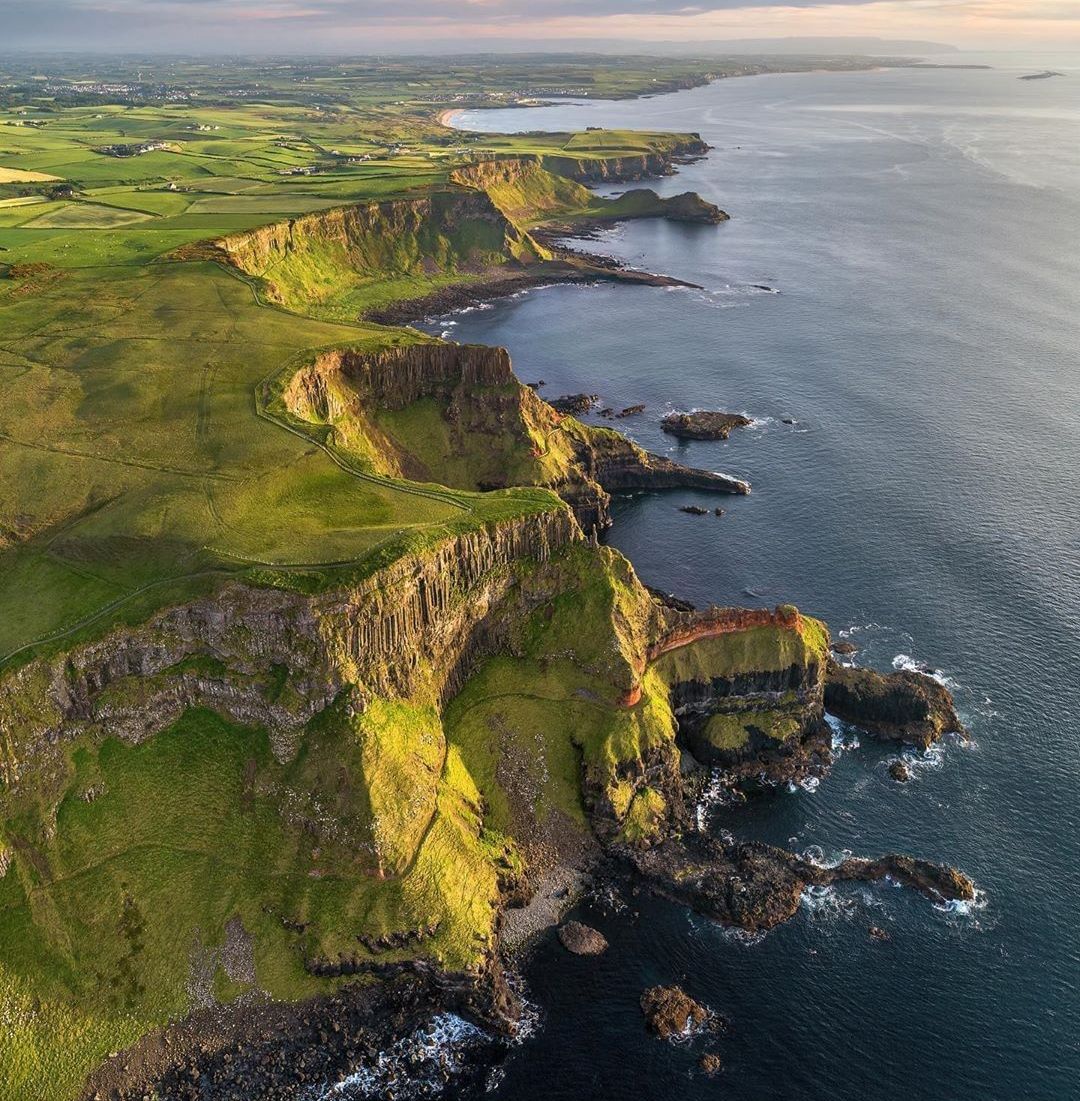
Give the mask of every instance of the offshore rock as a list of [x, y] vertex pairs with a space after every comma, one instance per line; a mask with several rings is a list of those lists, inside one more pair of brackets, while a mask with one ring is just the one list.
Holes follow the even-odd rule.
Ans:
[[750, 932], [766, 931], [791, 918], [798, 910], [803, 892], [809, 886], [829, 886], [842, 881], [871, 882], [888, 879], [918, 891], [935, 902], [974, 899], [973, 881], [955, 869], [903, 855], [890, 854], [875, 860], [853, 857], [832, 868], [814, 864], [786, 850], [760, 842], [724, 842], [708, 837], [691, 835], [681, 839], [670, 839], [652, 849], [631, 855], [632, 863], [654, 890], [728, 926], [734, 926]]
[[716, 1053], [708, 1052], [701, 1056], [698, 1066], [707, 1075], [711, 1077], [721, 1072], [723, 1068], [722, 1059]]
[[956, 713], [951, 693], [939, 681], [923, 674], [905, 670], [886, 675], [872, 670], [829, 663], [825, 686], [825, 704], [828, 711], [841, 719], [883, 738], [912, 743], [925, 749], [948, 733], [964, 734], [965, 730]]
[[911, 768], [902, 760], [899, 759], [892, 762], [889, 766], [889, 774], [892, 779], [899, 783], [908, 783], [912, 778]]
[[752, 421], [742, 414], [714, 411], [696, 411], [694, 412], [674, 412], [664, 417], [660, 425], [664, 431], [681, 439], [692, 440], [727, 440], [733, 428], [751, 425]]
[[678, 986], [656, 986], [646, 990], [641, 996], [640, 1003], [648, 1028], [662, 1039], [669, 1040], [688, 1035], [709, 1022], [712, 1016], [710, 1011], [690, 997]]
[[558, 412], [577, 416], [589, 413], [599, 403], [599, 395], [582, 393], [566, 395], [548, 400], [548, 404]]
[[608, 943], [605, 937], [595, 929], [577, 921], [569, 921], [560, 926], [558, 933], [559, 939], [565, 949], [575, 955], [589, 956], [601, 954], [607, 950]]

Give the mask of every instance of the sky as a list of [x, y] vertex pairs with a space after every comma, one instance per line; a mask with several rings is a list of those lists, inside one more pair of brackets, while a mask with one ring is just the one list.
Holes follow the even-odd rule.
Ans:
[[442, 49], [479, 50], [509, 41], [550, 49], [574, 40], [604, 39], [694, 42], [762, 37], [862, 35], [938, 41], [978, 50], [1027, 49], [1080, 50], [1080, 0], [662, 0], [0, 0], [0, 49], [70, 49], [293, 53], [308, 52], [361, 53], [437, 42]]

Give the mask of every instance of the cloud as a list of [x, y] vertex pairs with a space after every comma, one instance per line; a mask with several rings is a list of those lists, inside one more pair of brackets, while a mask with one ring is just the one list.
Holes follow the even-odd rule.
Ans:
[[264, 49], [299, 51], [308, 48], [345, 52], [376, 48], [380, 43], [405, 40], [436, 45], [439, 34], [467, 45], [500, 35], [534, 36], [537, 42], [576, 36], [701, 39], [761, 33], [771, 35], [820, 33], [875, 34], [928, 37], [956, 32], [1007, 39], [1019, 29], [1065, 22], [1080, 26], [1080, 4], [1075, 0], [0, 0], [3, 36], [8, 47], [187, 50], [204, 48], [233, 53]]

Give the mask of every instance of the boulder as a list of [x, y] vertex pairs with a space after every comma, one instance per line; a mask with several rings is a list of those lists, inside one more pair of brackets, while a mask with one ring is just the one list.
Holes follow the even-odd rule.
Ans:
[[925, 749], [949, 732], [966, 733], [956, 713], [950, 692], [938, 681], [924, 674], [905, 670], [890, 674], [829, 662], [825, 687], [825, 707], [831, 714], [883, 738], [912, 743]]
[[897, 759], [890, 763], [888, 771], [891, 778], [899, 783], [904, 783], [909, 782], [912, 778], [911, 770], [907, 763], [901, 759]]
[[712, 1016], [709, 1011], [691, 998], [679, 986], [655, 986], [645, 991], [639, 1000], [648, 1028], [664, 1040], [685, 1035], [708, 1022]]
[[580, 922], [571, 920], [563, 924], [558, 931], [560, 941], [565, 949], [573, 954], [583, 956], [592, 956], [601, 954], [608, 949], [608, 943], [605, 937], [597, 930]]

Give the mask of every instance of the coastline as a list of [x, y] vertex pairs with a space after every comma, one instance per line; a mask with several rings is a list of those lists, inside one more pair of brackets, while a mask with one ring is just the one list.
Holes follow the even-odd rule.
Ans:
[[[508, 918], [507, 926], [521, 925], [525, 929], [507, 937], [506, 951], [511, 952], [517, 947], [525, 960], [529, 949], [543, 933], [557, 923], [565, 910], [574, 903], [583, 886], [580, 871], [561, 866], [553, 880], [540, 883], [523, 911], [523, 922], [517, 923]], [[586, 284], [605, 279], [658, 286], [695, 286], [669, 277], [624, 269], [604, 258], [575, 254], [577, 258], [597, 263], [600, 269], [584, 272], [579, 269], [567, 272], [564, 282]], [[449, 306], [448, 310], [463, 309], [475, 304], [559, 281], [548, 271], [543, 278], [533, 281], [526, 278], [505, 280], [505, 285], [478, 285], [473, 298], [466, 297]], [[287, 1033], [291, 1042], [288, 1050], [298, 1052], [305, 1050], [305, 1041], [299, 1038], [307, 1035], [310, 1045], [327, 1047], [324, 1040], [310, 1040], [328, 1030], [337, 1032], [332, 1018], [318, 1019], [318, 1027], [311, 1031], [309, 1017], [316, 1017], [315, 1002], [291, 1007], [299, 1014], [291, 1019], [299, 1031]], [[407, 1006], [427, 1014], [459, 1007], [456, 993], [448, 993], [439, 985], [434, 996], [407, 990], [403, 994]], [[392, 315], [389, 311], [372, 318], [387, 324], [403, 324], [406, 313], [423, 303], [423, 307], [413, 317], [449, 311], [435, 307], [446, 304], [437, 296], [400, 305], [401, 312]], [[191, 1049], [195, 1062], [202, 1064], [204, 1057], [210, 1057], [210, 1065], [217, 1065], [221, 1052], [208, 1052], [204, 1041], [199, 1039]], [[363, 1031], [365, 1024], [356, 1024], [357, 1034], [365, 1038], [366, 1050], [370, 1055], [370, 1044], [387, 1043], [389, 1034]], [[419, 1017], [405, 1015], [395, 1018], [405, 1031], [414, 1027]], [[162, 1052], [169, 1057], [175, 1054], [171, 1040], [164, 1040]], [[452, 109], [443, 112], [439, 121], [459, 115], [463, 109]], [[256, 1044], [250, 1053], [261, 1059], [264, 1050]], [[250, 1037], [238, 1037], [228, 1042], [252, 1043]], [[337, 996], [329, 996], [324, 1004], [332, 1004]], [[364, 1012], [370, 1014], [377, 1011], [369, 1007]], [[305, 1079], [307, 1089], [314, 1079]], [[467, 297], [471, 292], [471, 288], [464, 288]]]

